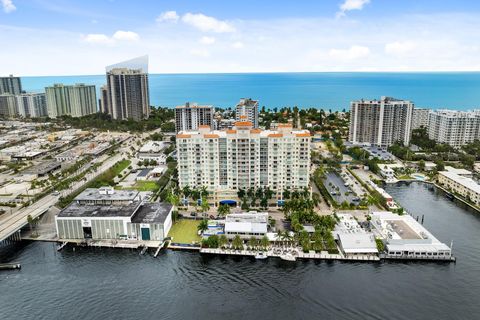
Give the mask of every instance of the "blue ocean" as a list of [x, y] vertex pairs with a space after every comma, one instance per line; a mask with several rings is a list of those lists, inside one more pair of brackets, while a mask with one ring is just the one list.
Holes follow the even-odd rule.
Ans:
[[[480, 109], [480, 72], [453, 72], [445, 73], [438, 73], [276, 73], [222, 74], [151, 74], [149, 79], [151, 104], [157, 106], [172, 107], [183, 104], [187, 101], [213, 105], [219, 107], [233, 107], [241, 97], [251, 97], [260, 101], [260, 105], [269, 108], [289, 106], [303, 108], [313, 107], [337, 110], [348, 109], [350, 101], [363, 98], [371, 99], [389, 96], [413, 101], [417, 107], [440, 108], [447, 108], [461, 110]], [[94, 75], [90, 76], [64, 76], [22, 77], [24, 90], [43, 93], [44, 87], [57, 83], [71, 84], [78, 83], [94, 84], [99, 89], [105, 82], [105, 75]]]

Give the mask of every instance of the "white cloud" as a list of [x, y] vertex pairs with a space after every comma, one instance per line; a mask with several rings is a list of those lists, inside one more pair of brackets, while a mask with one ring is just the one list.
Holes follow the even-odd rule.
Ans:
[[86, 36], [82, 36], [83, 41], [88, 43], [97, 44], [107, 44], [109, 45], [114, 44], [118, 41], [122, 41], [126, 42], [131, 41], [138, 41], [140, 38], [138, 34], [134, 32], [130, 31], [126, 31], [118, 30], [110, 37], [104, 34], [87, 34]]
[[[99, 31], [94, 35], [83, 35], [62, 29], [32, 28], [5, 25], [0, 23], [0, 38], [9, 45], [10, 50], [0, 50], [0, 60], [10, 62], [0, 65], [0, 73], [27, 75], [100, 74], [106, 65], [145, 53], [150, 55], [150, 72], [155, 73], [266, 72], [405, 71], [480, 71], [480, 13], [436, 13], [432, 14], [381, 16], [373, 20], [360, 17], [358, 21], [347, 19], [315, 18], [263, 20], [235, 20], [236, 34], [199, 34], [198, 30], [183, 23], [169, 26], [168, 32], [154, 24], [136, 29], [123, 28], [140, 33], [140, 40], [133, 42], [116, 40], [112, 37], [116, 30], [109, 33]], [[215, 44], [209, 46], [198, 43], [203, 36], [215, 36]], [[237, 41], [245, 44], [243, 49], [232, 48]], [[71, 60], [83, 60], [85, 64], [72, 64]], [[35, 54], [30, 50], [36, 47]], [[60, 58], [58, 52], [64, 53]]]
[[213, 17], [207, 16], [200, 13], [196, 14], [190, 13], [186, 13], [182, 18], [183, 22], [204, 32], [226, 33], [235, 32], [235, 28], [227, 22], [219, 20]]
[[393, 56], [402, 57], [410, 55], [415, 52], [416, 46], [413, 42], [409, 41], [395, 41], [397, 42], [388, 43], [386, 44], [384, 49], [385, 53], [386, 53]]
[[238, 42], [234, 42], [232, 45], [232, 48], [237, 49], [242, 49], [244, 47], [244, 43], [239, 41], [236, 41]]
[[9, 13], [15, 11], [16, 9], [16, 7], [11, 0], [1, 0], [1, 5], [2, 3], [3, 10], [5, 13]]
[[337, 17], [340, 17], [345, 15], [347, 11], [356, 10], [362, 10], [365, 5], [371, 2], [369, 1], [371, 0], [345, 0], [340, 6], [340, 10], [341, 11], [337, 12]]
[[130, 31], [126, 31], [118, 30], [120, 31], [116, 31], [113, 36], [113, 39], [123, 41], [136, 41], [140, 38], [138, 34], [134, 32]]
[[104, 34], [88, 34], [82, 38], [86, 42], [96, 44], [112, 44], [113, 42], [113, 40], [111, 38]]
[[157, 17], [156, 21], [159, 22], [174, 22], [174, 23], [178, 22], [179, 18], [179, 16], [176, 11], [165, 11], [167, 12], [163, 12]]
[[357, 59], [364, 58], [370, 55], [370, 50], [368, 47], [362, 46], [354, 45], [347, 49], [331, 49], [329, 52], [329, 56], [336, 59], [345, 60], [353, 60]]
[[216, 40], [214, 37], [204, 36], [198, 41], [202, 44], [206, 45], [210, 45], [213, 44], [217, 41]]

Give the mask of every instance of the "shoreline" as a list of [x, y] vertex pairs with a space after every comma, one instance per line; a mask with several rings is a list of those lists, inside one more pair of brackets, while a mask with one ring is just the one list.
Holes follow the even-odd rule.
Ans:
[[432, 262], [436, 263], [441, 262], [456, 262], [456, 258], [452, 256], [447, 259], [413, 257], [409, 258], [401, 257], [396, 258], [387, 256], [383, 254], [376, 255], [372, 254], [352, 255], [345, 255], [340, 252], [337, 254], [331, 254], [325, 251], [317, 252], [304, 252], [297, 248], [290, 248], [286, 249], [281, 247], [271, 248], [268, 250], [237, 250], [217, 248], [202, 248], [198, 246], [186, 244], [168, 244], [166, 247], [163, 242], [159, 245], [147, 244], [141, 242], [135, 243], [123, 243], [120, 241], [113, 245], [110, 241], [98, 241], [90, 244], [75, 240], [65, 241], [57, 239], [28, 239], [23, 239], [20, 241], [36, 242], [34, 241], [57, 243], [57, 251], [61, 251], [65, 247], [69, 245], [74, 245], [74, 247], [95, 248], [130, 249], [142, 249], [142, 254], [144, 254], [148, 248], [157, 251], [151, 256], [156, 257], [160, 251], [164, 250], [197, 252], [202, 255], [203, 254], [215, 256], [237, 256], [255, 258], [256, 254], [263, 253], [268, 258], [279, 258], [283, 260], [288, 260], [281, 257], [288, 255], [295, 257], [288, 261], [295, 262], [298, 260], [318, 260], [333, 261], [356, 262], [383, 262], [387, 261], [408, 262]]
[[410, 183], [415, 182], [424, 183], [430, 185], [432, 185], [439, 189], [445, 193], [452, 196], [457, 200], [468, 206], [472, 209], [476, 211], [478, 213], [480, 213], [480, 208], [473, 205], [463, 199], [455, 194], [450, 192], [438, 184], [434, 182], [421, 180], [413, 179], [411, 180], [399, 180], [392, 184], [396, 184], [404, 182], [405, 183]]

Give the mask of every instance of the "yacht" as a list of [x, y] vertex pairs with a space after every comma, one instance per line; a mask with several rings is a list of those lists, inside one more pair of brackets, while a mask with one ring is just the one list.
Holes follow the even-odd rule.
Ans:
[[283, 260], [288, 261], [296, 261], [295, 255], [294, 257], [291, 253], [287, 253], [282, 255], [279, 257]]
[[255, 259], [259, 259], [259, 260], [263, 259], [267, 259], [268, 257], [266, 253], [262, 252], [258, 252], [255, 256]]

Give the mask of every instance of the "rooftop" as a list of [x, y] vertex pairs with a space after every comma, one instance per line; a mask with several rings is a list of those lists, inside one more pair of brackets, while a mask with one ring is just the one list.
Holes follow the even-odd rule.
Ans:
[[98, 189], [94, 188], [88, 188], [78, 195], [74, 200], [79, 201], [99, 201], [103, 200], [112, 201], [133, 201], [138, 197], [139, 192], [135, 190], [115, 190], [112, 188], [103, 187]]
[[268, 213], [241, 213], [239, 214], [230, 214], [226, 216], [225, 223], [225, 232], [234, 232], [255, 233], [265, 234], [267, 231]]
[[83, 205], [73, 202], [59, 213], [57, 217], [131, 217], [140, 204], [139, 202], [134, 202], [127, 205], [122, 206], [104, 205]]
[[132, 223], [164, 223], [168, 215], [171, 211], [173, 207], [167, 203], [144, 203], [138, 210], [135, 214], [132, 219]]
[[472, 179], [452, 172], [446, 171], [442, 171], [438, 173], [450, 179], [471, 190], [476, 193], [480, 193], [480, 185]]
[[375, 239], [372, 233], [338, 233], [338, 239], [340, 240], [342, 248], [345, 253], [377, 253], [378, 251]]

